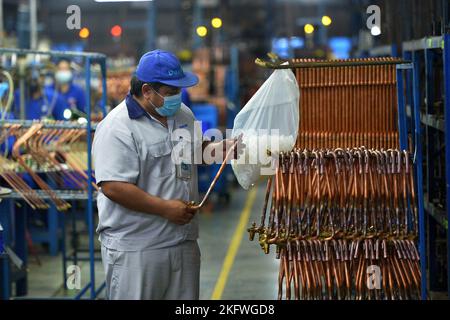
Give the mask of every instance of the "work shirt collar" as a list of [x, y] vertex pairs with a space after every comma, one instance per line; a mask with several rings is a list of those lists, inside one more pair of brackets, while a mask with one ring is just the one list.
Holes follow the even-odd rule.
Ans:
[[[126, 97], [126, 107], [127, 105], [128, 114], [130, 119], [138, 119], [144, 116], [151, 120], [153, 120], [159, 123], [164, 126], [159, 120], [155, 118], [143, 109], [143, 108], [129, 92]], [[173, 116], [167, 118], [168, 125], [170, 130], [173, 126]]]
[[145, 116], [151, 119], [150, 116], [140, 105], [133, 97], [129, 92], [126, 97], [126, 104], [128, 112], [129, 118], [132, 119], [137, 119], [143, 116]]

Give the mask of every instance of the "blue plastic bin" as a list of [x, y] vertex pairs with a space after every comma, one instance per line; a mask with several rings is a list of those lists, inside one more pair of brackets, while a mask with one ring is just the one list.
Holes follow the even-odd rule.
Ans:
[[[218, 127], [218, 110], [216, 106], [208, 104], [194, 104], [191, 108], [197, 121], [202, 121], [202, 129], [203, 135], [209, 129], [214, 129]], [[207, 166], [198, 166], [199, 193], [205, 193], [210, 185], [220, 166], [220, 164], [214, 164]], [[213, 193], [222, 194], [227, 194], [227, 181], [226, 174], [229, 168], [226, 168], [221, 176], [216, 183]]]
[[209, 129], [213, 129], [218, 127], [218, 110], [216, 106], [209, 104], [193, 104], [192, 108], [190, 109], [192, 110], [197, 121], [201, 121], [202, 123], [202, 132], [204, 133]]

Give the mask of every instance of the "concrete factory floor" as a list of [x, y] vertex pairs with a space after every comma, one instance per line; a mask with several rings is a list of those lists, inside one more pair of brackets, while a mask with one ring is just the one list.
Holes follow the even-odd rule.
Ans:
[[[202, 255], [200, 294], [201, 299], [276, 299], [277, 288], [278, 261], [274, 259], [274, 254], [265, 255], [260, 248], [257, 239], [251, 243], [248, 239], [247, 227], [254, 221], [259, 221], [264, 199], [264, 187], [262, 184], [253, 191], [247, 192], [237, 187], [232, 194], [231, 202], [228, 206], [218, 205], [210, 212], [200, 212], [200, 237], [199, 241]], [[71, 297], [77, 294], [78, 290], [63, 290], [62, 263], [62, 256], [51, 257], [37, 246], [39, 252], [38, 257], [42, 265], [38, 265], [37, 260], [30, 254], [29, 259], [29, 294], [26, 298], [46, 298], [51, 297], [58, 298]], [[89, 280], [89, 261], [82, 261], [77, 263], [81, 268], [81, 286], [84, 287]], [[86, 224], [81, 219], [77, 224], [80, 231], [79, 243], [81, 247], [87, 248]], [[96, 264], [96, 284], [97, 288], [103, 283], [104, 273], [101, 262], [99, 260]], [[70, 247], [70, 237], [68, 234], [67, 244], [68, 252]], [[104, 298], [104, 292], [99, 295], [99, 299]], [[79, 255], [86, 256], [86, 252]], [[100, 244], [96, 243], [97, 250]]]

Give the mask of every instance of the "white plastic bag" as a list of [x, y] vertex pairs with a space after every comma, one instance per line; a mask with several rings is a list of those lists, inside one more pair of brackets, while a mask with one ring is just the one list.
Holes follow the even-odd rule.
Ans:
[[257, 181], [261, 175], [273, 174], [273, 170], [266, 170], [271, 164], [268, 155], [271, 154], [275, 157], [280, 151], [290, 151], [294, 147], [297, 137], [299, 121], [299, 99], [300, 93], [296, 79], [291, 69], [280, 69], [274, 71], [238, 114], [234, 121], [232, 136], [236, 137], [242, 133], [244, 142], [246, 146], [244, 153], [238, 160], [232, 160], [231, 162], [234, 173], [239, 183], [246, 190]]

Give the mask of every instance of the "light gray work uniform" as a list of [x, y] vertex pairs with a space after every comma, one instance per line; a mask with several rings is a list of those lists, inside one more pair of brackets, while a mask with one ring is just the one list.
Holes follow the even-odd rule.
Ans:
[[[102, 258], [106, 275], [106, 292], [108, 299], [199, 299], [200, 250], [197, 243], [198, 233], [198, 219], [196, 215], [187, 225], [177, 225], [158, 215], [147, 214], [130, 210], [112, 201], [103, 194], [100, 189], [97, 200], [99, 216], [99, 222], [97, 230], [102, 247]], [[117, 181], [132, 183], [148, 193], [166, 199], [179, 199], [187, 201], [198, 201], [197, 169], [195, 164], [181, 166], [174, 163], [171, 157], [172, 149], [179, 143], [172, 133], [178, 128], [182, 128], [194, 135], [194, 115], [184, 104], [174, 116], [168, 118], [168, 128], [147, 113], [130, 94], [126, 99], [110, 112], [98, 125], [95, 133], [92, 152], [95, 170], [96, 182]], [[189, 143], [194, 151], [201, 147], [201, 143], [183, 138], [183, 144]]]

